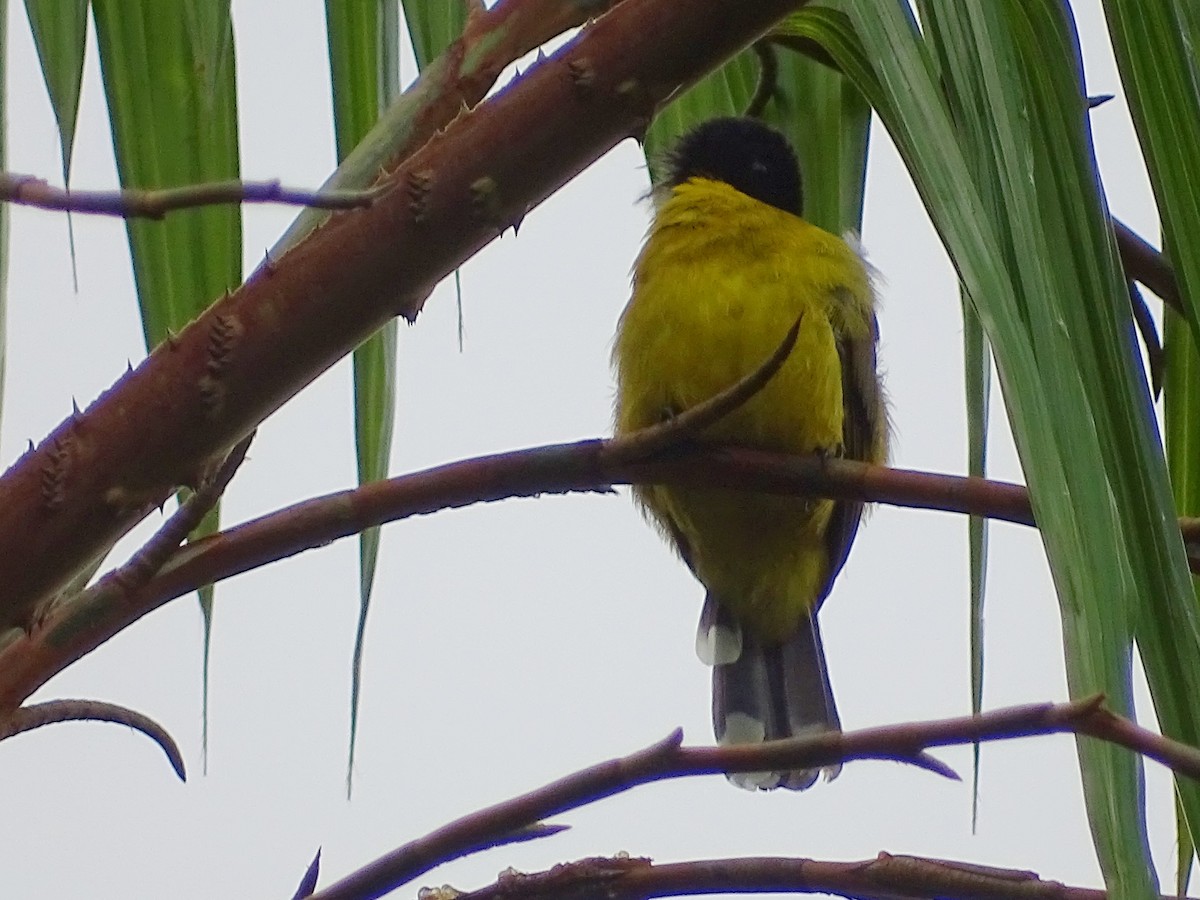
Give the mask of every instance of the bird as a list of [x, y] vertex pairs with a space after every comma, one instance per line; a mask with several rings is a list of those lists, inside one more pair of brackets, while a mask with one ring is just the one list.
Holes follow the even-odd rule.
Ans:
[[[616, 392], [614, 433], [619, 437], [662, 422], [709, 399], [758, 369], [799, 321], [795, 346], [779, 370], [756, 395], [703, 432], [703, 440], [770, 451], [882, 463], [887, 457], [888, 434], [884, 395], [877, 369], [878, 332], [873, 274], [853, 239], [845, 240], [804, 220], [802, 173], [795, 151], [779, 131], [751, 117], [721, 117], [704, 121], [682, 136], [667, 155], [663, 174], [651, 195], [654, 217], [633, 268], [631, 296], [620, 317], [613, 345]], [[720, 744], [742, 744], [841, 729], [816, 616], [846, 560], [863, 514], [862, 502], [749, 493], [716, 486], [642, 485], [634, 487], [635, 499], [706, 590], [695, 644], [701, 660], [712, 667], [712, 714], [715, 737]], [[749, 790], [808, 789], [822, 769], [728, 775], [732, 782]], [[825, 778], [836, 778], [841, 766], [828, 766]]]

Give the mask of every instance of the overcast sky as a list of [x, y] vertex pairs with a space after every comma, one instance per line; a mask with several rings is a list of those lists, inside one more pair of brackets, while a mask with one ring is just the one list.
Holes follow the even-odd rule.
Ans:
[[[195, 599], [183, 598], [152, 614], [52, 681], [34, 699], [89, 697], [125, 704], [158, 719], [183, 746], [191, 780], [181, 786], [152, 742], [120, 726], [60, 725], [0, 743], [0, 868], [10, 897], [289, 897], [315, 850], [324, 847], [324, 883], [455, 817], [614, 755], [630, 752], [682, 725], [690, 742], [710, 743], [708, 673], [692, 653], [702, 589], [642, 521], [623, 489], [618, 496], [547, 497], [443, 513], [386, 527], [369, 631], [354, 799], [344, 799], [350, 662], [358, 600], [356, 541], [343, 542], [220, 584], [213, 647], [208, 775], [201, 774], [201, 621]], [[628, 293], [628, 273], [648, 222], [647, 177], [637, 145], [625, 142], [462, 269], [465, 346], [459, 353], [453, 285], [441, 286], [414, 327], [401, 330], [394, 474], [490, 451], [607, 434], [614, 384], [608, 361], [613, 330]], [[1099, 887], [1071, 740], [1059, 736], [984, 748], [978, 832], [971, 834], [970, 749], [937, 752], [965, 777], [961, 784], [889, 763], [850, 763], [836, 781], [803, 793], [743, 793], [716, 776], [649, 786], [560, 818], [574, 828], [563, 836], [481, 854], [428, 875], [421, 883], [480, 887], [509, 865], [528, 872], [583, 856], [625, 851], [663, 861], [745, 854], [854, 859], [901, 852], [1037, 870], [1043, 877]], [[845, 728], [969, 712], [966, 520], [953, 515], [879, 508], [869, 519], [821, 617], [831, 674]], [[143, 354], [123, 225], [114, 219], [74, 218], [79, 290], [73, 289], [65, 218], [17, 208], [12, 211], [7, 384], [0, 441], [3, 466], [70, 412], [72, 397], [83, 407]], [[863, 239], [881, 279], [881, 355], [894, 421], [894, 464], [957, 474], [965, 468], [959, 295], [948, 262], [885, 133], [874, 131]], [[334, 168], [322, 3], [234, 2], [244, 175], [315, 187]], [[354, 483], [350, 366], [340, 363], [265, 424], [223, 505], [229, 523]], [[993, 529], [987, 616], [987, 707], [1066, 697], [1056, 605], [1036, 532], [1003, 524]], [[1100, 163], [1114, 213], [1157, 243], [1156, 219], [1096, 0], [1078, 0], [1090, 93], [1119, 94], [1092, 115]], [[10, 3], [9, 168], [57, 180], [59, 144], [20, 2]], [[73, 180], [80, 189], [116, 186], [95, 48], [89, 46]], [[1151, 836], [1166, 886], [1174, 883], [1172, 791], [1162, 770], [1148, 769]], [[248, 207], [245, 222], [247, 272], [294, 217], [290, 209]], [[1021, 480], [998, 402], [991, 454], [996, 477]]]

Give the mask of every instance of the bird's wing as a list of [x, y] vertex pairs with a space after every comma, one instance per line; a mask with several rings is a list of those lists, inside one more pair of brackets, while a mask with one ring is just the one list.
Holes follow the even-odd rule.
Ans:
[[[876, 374], [877, 325], [873, 313], [869, 321], [869, 333], [860, 337], [839, 335], [838, 348], [842, 372], [844, 417], [842, 457], [871, 462], [879, 452], [881, 430], [884, 426], [880, 390]], [[864, 504], [859, 501], [837, 501], [826, 532], [826, 540], [829, 553], [829, 572], [818, 603], [824, 599], [845, 562], [857, 531]]]

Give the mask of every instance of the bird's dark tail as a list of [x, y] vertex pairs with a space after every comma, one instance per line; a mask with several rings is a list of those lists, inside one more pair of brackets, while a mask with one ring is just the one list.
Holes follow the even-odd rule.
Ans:
[[[825, 660], [815, 615], [806, 617], [784, 642], [767, 645], [748, 631], [743, 631], [711, 595], [706, 600], [697, 643], [704, 660], [713, 665], [713, 721], [716, 738], [722, 744], [751, 743], [841, 729], [826, 669]], [[762, 772], [731, 775], [729, 780], [742, 788], [766, 790], [781, 787], [801, 791], [811, 786], [823, 770], [828, 781], [840, 772], [840, 765], [817, 769], [807, 769], [784, 772]]]

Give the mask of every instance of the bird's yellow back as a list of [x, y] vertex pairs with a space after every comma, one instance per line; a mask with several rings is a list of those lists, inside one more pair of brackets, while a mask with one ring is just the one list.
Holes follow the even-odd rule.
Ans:
[[[622, 317], [614, 349], [618, 386], [616, 433], [632, 432], [706, 400], [756, 369], [774, 351], [797, 318], [802, 318], [797, 343], [786, 363], [761, 392], [706, 432], [706, 437], [746, 446], [791, 453], [842, 453], [846, 422], [843, 368], [846, 347], [858, 343], [871, 346], [871, 385], [873, 389], [874, 312], [868, 274], [860, 258], [843, 240], [784, 211], [751, 198], [723, 182], [695, 177], [670, 189], [659, 202], [652, 228], [634, 269], [632, 298]], [[738, 621], [764, 641], [782, 641], [817, 606], [827, 590], [833, 564], [825, 535], [835, 506], [830, 502], [704, 488], [649, 487], [638, 489], [638, 498], [684, 553], [700, 580], [727, 605]], [[883, 423], [875, 421], [858, 456], [876, 461], [884, 456]], [[877, 395], [870, 398], [872, 416], [882, 419]]]

